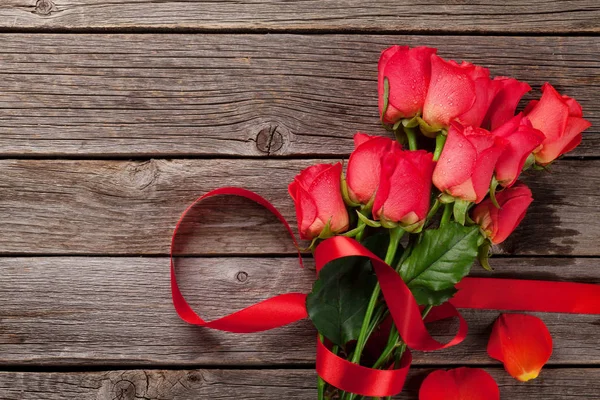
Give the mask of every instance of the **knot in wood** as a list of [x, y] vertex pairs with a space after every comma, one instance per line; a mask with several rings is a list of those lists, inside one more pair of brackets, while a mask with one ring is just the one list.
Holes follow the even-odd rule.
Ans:
[[271, 124], [268, 126], [264, 126], [258, 133], [256, 139], [256, 146], [259, 151], [268, 155], [275, 153], [283, 147], [284, 141], [285, 130], [277, 124]]
[[135, 162], [130, 165], [130, 178], [134, 186], [139, 190], [144, 190], [153, 185], [157, 179], [159, 174], [158, 166], [156, 162], [152, 160], [142, 162]]
[[246, 282], [248, 279], [248, 275], [246, 272], [242, 271], [241, 271], [236, 274], [236, 279], [240, 282]]
[[36, 4], [36, 5], [34, 13], [36, 13], [40, 15], [50, 15], [54, 9], [54, 3], [50, 0], [38, 0]]
[[196, 383], [204, 381], [203, 380], [203, 378], [200, 372], [196, 371], [191, 371], [187, 373], [187, 381], [192, 383]]
[[136, 388], [134, 383], [128, 380], [119, 380], [114, 384], [113, 391], [113, 395], [112, 400], [132, 400], [136, 398]]

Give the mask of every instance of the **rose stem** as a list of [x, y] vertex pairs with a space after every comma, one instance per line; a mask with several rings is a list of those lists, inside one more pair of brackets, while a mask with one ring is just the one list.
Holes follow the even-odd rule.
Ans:
[[[361, 355], [368, 338], [369, 328], [374, 309], [380, 294], [381, 290], [379, 283], [377, 283], [369, 302], [365, 315], [359, 336], [357, 340], [356, 347], [351, 362], [356, 364], [360, 364]], [[405, 232], [400, 226], [389, 230], [390, 236], [390, 241], [385, 259], [385, 264], [392, 265], [400, 240]], [[353, 400], [356, 394], [350, 394], [348, 400]]]
[[440, 225], [443, 225], [449, 222], [453, 211], [453, 208], [454, 204], [452, 203], [447, 203], [445, 206], [443, 214], [441, 220]]

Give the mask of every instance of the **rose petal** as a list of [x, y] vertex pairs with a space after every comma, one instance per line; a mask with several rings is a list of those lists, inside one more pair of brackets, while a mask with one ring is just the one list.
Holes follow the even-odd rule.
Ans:
[[503, 362], [508, 373], [516, 379], [524, 382], [536, 378], [552, 354], [552, 339], [546, 326], [541, 319], [531, 315], [519, 314], [502, 314], [495, 323], [492, 332], [488, 345], [488, 354], [493, 358]]
[[524, 94], [532, 89], [527, 83], [519, 81], [513, 78], [503, 77], [497, 77], [493, 79], [500, 84], [500, 89], [494, 98], [490, 106], [484, 121], [484, 126], [489, 127], [489, 129], [494, 130], [502, 125], [513, 117], [516, 109], [520, 100]]
[[465, 63], [459, 65], [454, 62], [447, 62], [435, 54], [431, 56], [431, 78], [423, 109], [423, 118], [428, 124], [434, 128], [440, 128], [449, 126], [452, 120], [470, 109], [476, 101], [476, 88], [472, 76], [475, 66]]
[[350, 199], [356, 203], [367, 204], [371, 199], [375, 193], [379, 184], [381, 168], [381, 159], [386, 153], [390, 152], [392, 147], [396, 142], [389, 138], [377, 136], [370, 136], [358, 133], [354, 138], [356, 148], [350, 156], [347, 169], [346, 178]]
[[443, 370], [437, 370], [428, 375], [422, 384], [419, 393], [419, 400], [499, 400], [500, 396], [498, 387], [495, 381], [488, 373], [481, 369], [475, 368], [464, 368], [464, 367], [447, 371]]

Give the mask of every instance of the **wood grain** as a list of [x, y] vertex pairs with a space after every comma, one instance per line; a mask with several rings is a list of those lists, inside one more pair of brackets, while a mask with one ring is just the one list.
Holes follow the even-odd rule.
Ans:
[[[3, 257], [0, 263], [0, 366], [62, 366], [66, 367], [105, 366], [153, 366], [170, 367], [207, 365], [236, 366], [313, 365], [315, 356], [315, 332], [309, 321], [302, 321], [289, 326], [258, 334], [231, 334], [188, 325], [178, 318], [171, 303], [168, 258], [52, 257]], [[312, 259], [307, 260], [307, 269], [300, 269], [295, 258], [182, 258], [177, 263], [178, 282], [184, 295], [195, 310], [204, 318], [213, 319], [280, 293], [310, 291], [314, 278]], [[600, 365], [600, 347], [598, 341], [598, 315], [538, 314], [548, 326], [554, 341], [554, 351], [550, 365]], [[600, 283], [597, 258], [500, 258], [491, 260], [497, 271], [491, 274], [475, 265], [472, 275]], [[426, 353], [414, 352], [415, 365], [491, 364], [492, 360], [487, 356], [486, 346], [492, 324], [500, 313], [496, 311], [462, 310], [469, 324], [469, 336], [463, 343], [448, 350]], [[448, 341], [458, 326], [454, 321], [431, 324], [431, 331], [439, 340]]]
[[[293, 204], [287, 192], [287, 186], [302, 169], [317, 162], [332, 162], [337, 160], [158, 160], [149, 161], [1, 160], [0, 201], [0, 254], [168, 254], [172, 230], [183, 211], [199, 196], [215, 188], [226, 186], [240, 186], [259, 193], [271, 201], [292, 224], [296, 224]], [[600, 229], [600, 211], [598, 207], [598, 188], [600, 184], [600, 160], [562, 160], [552, 166], [552, 173], [533, 173], [525, 179], [537, 199], [517, 232], [495, 251], [506, 254], [526, 255], [599, 256], [598, 233]], [[192, 212], [182, 227], [182, 246], [176, 250], [181, 254], [292, 254], [296, 251], [281, 223], [263, 208], [248, 200], [229, 197], [221, 197], [208, 200]]]
[[[5, 400], [44, 400], [73, 399], [120, 400], [138, 399], [160, 400], [232, 399], [251, 400], [294, 399], [303, 400], [316, 397], [316, 373], [310, 370], [195, 370], [120, 370], [114, 371], [51, 373], [0, 372], [0, 392]], [[596, 399], [600, 386], [599, 379], [600, 369], [553, 369], [543, 370], [539, 378], [524, 384], [515, 380], [500, 368], [486, 368], [499, 385], [502, 398], [514, 400], [535, 400]], [[420, 384], [433, 369], [413, 368], [409, 374], [405, 390], [393, 399], [402, 400], [417, 400]]]
[[[349, 154], [353, 149], [352, 136], [356, 131], [385, 134], [378, 121], [376, 76], [379, 53], [393, 43], [436, 46], [444, 57], [469, 60], [489, 67], [493, 75], [508, 75], [530, 82], [535, 90], [526, 99], [538, 97], [540, 84], [549, 80], [561, 91], [579, 100], [593, 126], [586, 133], [582, 144], [571, 156], [600, 156], [600, 106], [595, 95], [600, 91], [600, 41], [593, 37], [536, 37], [340, 35], [127, 35], [3, 34], [0, 41], [0, 157], [23, 156], [131, 157], [240, 156], [340, 156]], [[144, 2], [126, 2], [140, 14]], [[171, 2], [153, 2], [151, 7], [170, 7]], [[112, 2], [101, 10], [118, 9], [118, 2]], [[87, 2], [76, 10], [96, 7]], [[194, 7], [191, 2], [176, 4]]]
[[292, 29], [305, 31], [382, 30], [394, 32], [458, 31], [463, 32], [599, 32], [600, 9], [594, 0], [575, 0], [566, 2], [558, 0], [521, 2], [516, 0], [508, 0], [500, 4], [491, 0], [472, 2], [447, 2], [439, 0], [423, 0], [419, 2], [385, 0], [367, 4], [359, 0], [337, 0], [325, 2], [310, 0], [288, 2], [275, 0], [238, 2], [230, 0], [214, 2], [195, 0], [187, 1], [167, 0], [163, 1], [141, 0], [131, 1], [119, 0], [108, 3], [101, 0], [4, 0], [0, 8], [0, 28], [49, 30], [56, 29], [150, 29], [155, 28], [214, 30], [288, 30]]

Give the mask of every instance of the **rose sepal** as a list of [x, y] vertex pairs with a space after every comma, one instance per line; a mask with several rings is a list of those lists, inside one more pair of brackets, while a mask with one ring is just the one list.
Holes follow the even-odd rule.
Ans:
[[362, 204], [354, 202], [350, 199], [347, 182], [345, 178], [342, 173], [341, 180], [341, 193], [345, 204], [349, 207], [356, 208], [354, 207], [358, 207]]
[[489, 271], [493, 271], [493, 268], [490, 266], [489, 261], [491, 246], [492, 244], [489, 239], [485, 238], [483, 241], [483, 243], [479, 246], [478, 251], [478, 259], [481, 265], [485, 270]]
[[469, 201], [460, 199], [455, 199], [454, 203], [453, 212], [454, 217], [457, 222], [464, 226], [467, 220], [466, 219], [467, 213], [469, 209], [473, 203]]
[[414, 117], [417, 119], [418, 123], [420, 129], [423, 134], [424, 135], [430, 138], [434, 138], [444, 130], [441, 128], [437, 128], [430, 125], [424, 120], [419, 116]]
[[356, 210], [357, 215], [360, 221], [361, 221], [366, 225], [371, 227], [378, 228], [382, 226], [382, 224], [376, 221], [372, 220], [367, 217], [361, 212], [358, 210]]

